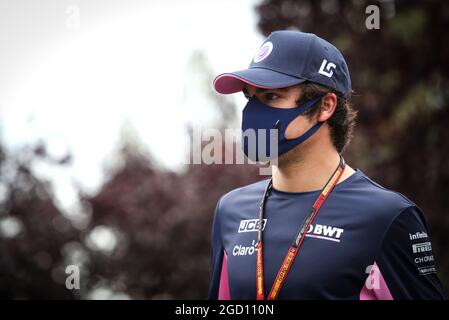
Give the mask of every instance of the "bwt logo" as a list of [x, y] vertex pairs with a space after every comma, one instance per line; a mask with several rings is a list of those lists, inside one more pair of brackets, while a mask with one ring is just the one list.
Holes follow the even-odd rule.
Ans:
[[431, 242], [423, 242], [425, 243], [420, 243], [412, 245], [413, 253], [420, 253], [425, 252], [432, 251]]
[[315, 225], [310, 225], [306, 235], [307, 237], [311, 237], [320, 239], [333, 241], [337, 242], [341, 242], [340, 241], [341, 236], [344, 231], [344, 229], [339, 228], [331, 226], [317, 224]]
[[[259, 229], [259, 219], [250, 219], [248, 220], [242, 220], [240, 223], [238, 231], [239, 233], [246, 232], [257, 232]], [[264, 230], [267, 220], [268, 219], [263, 219], [262, 226], [262, 230]]]

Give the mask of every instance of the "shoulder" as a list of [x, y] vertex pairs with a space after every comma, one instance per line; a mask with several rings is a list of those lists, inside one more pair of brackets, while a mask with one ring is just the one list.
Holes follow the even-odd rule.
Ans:
[[357, 212], [361, 215], [363, 220], [369, 222], [374, 227], [380, 230], [384, 230], [390, 226], [403, 212], [405, 216], [410, 213], [417, 215], [423, 218], [422, 212], [415, 203], [400, 192], [386, 188], [379, 183], [375, 181], [359, 170], [359, 177], [355, 182], [350, 184], [342, 190], [346, 196], [349, 205], [354, 206]]
[[386, 188], [376, 182], [365, 174], [362, 173], [362, 178], [365, 182], [367, 187], [373, 192], [373, 196], [378, 200], [383, 200], [388, 202], [388, 203], [392, 202], [396, 203], [401, 206], [407, 207], [411, 206], [415, 206], [415, 203], [401, 193], [397, 191]]

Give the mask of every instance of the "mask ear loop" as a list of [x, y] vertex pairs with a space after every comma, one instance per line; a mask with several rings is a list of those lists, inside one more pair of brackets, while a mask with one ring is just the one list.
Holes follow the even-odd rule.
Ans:
[[308, 101], [302, 104], [298, 105], [297, 109], [300, 110], [299, 115], [303, 115], [302, 114], [310, 109], [324, 97], [324, 94], [323, 96], [319, 96]]
[[[302, 135], [296, 138], [290, 139], [284, 138], [286, 137], [282, 138], [280, 134], [278, 134], [279, 140], [280, 141], [284, 140], [289, 141], [295, 141], [298, 143], [300, 143], [304, 141], [308, 138], [320, 128], [323, 123], [324, 122], [317, 122], [316, 124], [309, 129]], [[296, 109], [300, 110], [298, 116], [302, 115], [316, 105], [323, 97], [324, 96], [320, 96], [301, 104], [297, 106]], [[274, 123], [274, 128], [275, 130], [279, 130], [281, 124], [279, 119]], [[284, 132], [287, 128], [290, 123], [285, 127]]]

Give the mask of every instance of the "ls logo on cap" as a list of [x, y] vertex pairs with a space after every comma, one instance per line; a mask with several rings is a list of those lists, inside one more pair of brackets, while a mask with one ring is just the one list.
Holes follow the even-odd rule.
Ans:
[[260, 48], [253, 60], [255, 64], [256, 63], [259, 62], [263, 60], [267, 57], [269, 56], [273, 49], [273, 45], [272, 42], [268, 41], [269, 42], [265, 42]]
[[[328, 62], [325, 58], [322, 62], [322, 63], [318, 72], [319, 73], [326, 76], [330, 78], [333, 74], [333, 70], [330, 69], [332, 68], [336, 68], [336, 66], [334, 63], [330, 62], [328, 64]], [[325, 67], [327, 71], [324, 70]]]

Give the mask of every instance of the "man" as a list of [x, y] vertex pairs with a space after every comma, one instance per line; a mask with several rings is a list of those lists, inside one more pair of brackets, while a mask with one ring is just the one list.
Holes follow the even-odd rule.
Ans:
[[[360, 169], [355, 170], [345, 163], [341, 154], [351, 138], [356, 115], [350, 104], [351, 82], [348, 67], [340, 51], [331, 44], [313, 34], [291, 31], [278, 31], [272, 33], [261, 46], [247, 70], [218, 75], [213, 84], [218, 93], [228, 94], [242, 91], [249, 100], [243, 111], [242, 123], [244, 152], [251, 159], [257, 161], [276, 160], [271, 178], [232, 191], [221, 197], [216, 208], [212, 234], [212, 270], [209, 299], [443, 299], [443, 289], [437, 276], [431, 242], [422, 211], [411, 201], [399, 193], [385, 189], [368, 177]], [[251, 141], [248, 131], [262, 131], [268, 132], [265, 136], [254, 135], [256, 140]]]

